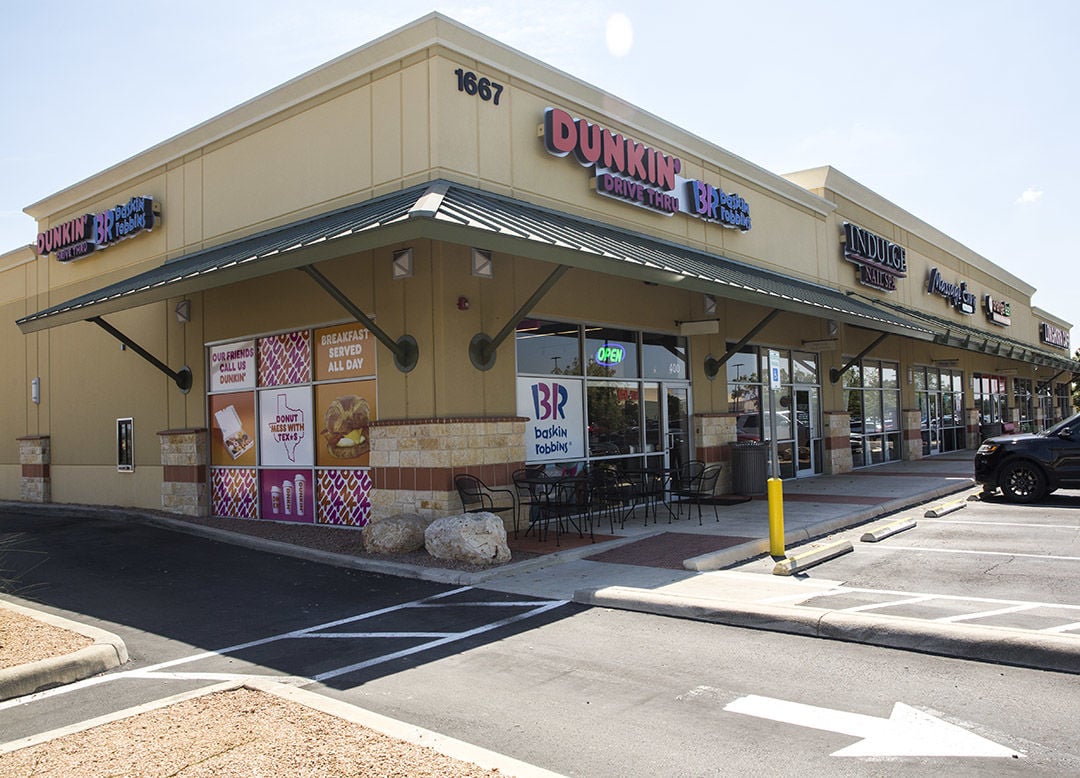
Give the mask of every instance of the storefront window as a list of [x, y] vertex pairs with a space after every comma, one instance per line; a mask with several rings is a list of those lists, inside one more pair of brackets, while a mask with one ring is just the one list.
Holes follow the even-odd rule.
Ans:
[[[781, 389], [771, 393], [764, 379], [767, 375], [770, 349], [765, 348], [745, 347], [726, 362], [729, 411], [736, 414], [737, 442], [766, 442], [771, 440], [772, 424], [776, 424], [777, 455], [781, 477], [786, 478], [823, 472], [820, 418], [820, 392], [818, 358], [813, 353], [776, 350], [780, 360]], [[775, 401], [775, 414], [768, 413]]]
[[1072, 400], [1071, 389], [1071, 384], [1065, 383], [1057, 383], [1055, 387], [1056, 415], [1054, 421], [1060, 421], [1070, 417], [1075, 412]]
[[[672, 463], [689, 459], [691, 443], [688, 437], [689, 388], [686, 339], [679, 336], [533, 320], [520, 321], [516, 332], [519, 412], [549, 425], [561, 438], [527, 448], [527, 462], [547, 462], [562, 469], [600, 458], [615, 458], [624, 467], [661, 464], [669, 456]], [[532, 374], [564, 376], [557, 381], [529, 378]], [[579, 343], [586, 367], [580, 370]], [[644, 376], [653, 381], [637, 380]]]
[[587, 375], [605, 378], [636, 378], [640, 376], [638, 361], [637, 333], [625, 330], [606, 328], [585, 328], [585, 350]]
[[844, 375], [844, 402], [850, 418], [850, 443], [854, 468], [893, 461], [901, 457], [900, 391], [898, 384], [898, 363], [875, 360], [863, 360], [860, 364], [852, 365]]
[[920, 411], [923, 454], [930, 455], [965, 448], [965, 422], [963, 412], [963, 377], [961, 371], [933, 366], [915, 366], [913, 370], [917, 406]]
[[975, 373], [972, 380], [973, 394], [972, 398], [975, 406], [979, 413], [980, 435], [984, 438], [1002, 434], [1003, 429], [1003, 423], [1009, 420], [1008, 411], [1008, 397], [1006, 391], [1006, 379], [1001, 376], [987, 375]]
[[1013, 387], [1014, 407], [1019, 410], [1019, 432], [1036, 432], [1035, 423], [1033, 383], [1031, 379], [1023, 378], [1013, 378]]
[[591, 457], [638, 453], [642, 448], [640, 390], [637, 382], [603, 382], [589, 385], [587, 389], [587, 400], [589, 451]]
[[747, 348], [744, 352], [733, 355], [726, 364], [728, 383], [729, 411], [736, 414], [737, 440], [741, 442], [761, 442], [765, 437], [762, 432], [762, 394], [761, 377], [756, 350]]
[[581, 375], [580, 342], [580, 329], [577, 325], [553, 322], [544, 322], [533, 320], [525, 320], [519, 323], [516, 334], [517, 370], [520, 374], [563, 375]]
[[645, 379], [666, 380], [687, 378], [687, 352], [685, 338], [669, 335], [642, 333], [642, 374]]

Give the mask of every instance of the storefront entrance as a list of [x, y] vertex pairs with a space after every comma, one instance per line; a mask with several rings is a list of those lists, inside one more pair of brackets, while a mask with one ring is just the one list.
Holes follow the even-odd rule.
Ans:
[[816, 354], [783, 350], [778, 351], [781, 367], [781, 388], [773, 393], [762, 379], [768, 372], [768, 348], [745, 347], [727, 361], [729, 409], [736, 414], [737, 442], [769, 442], [775, 420], [777, 455], [781, 478], [794, 478], [822, 473], [821, 404], [818, 359]]
[[686, 359], [686, 339], [671, 335], [539, 320], [523, 320], [516, 329], [519, 414], [531, 419], [527, 433], [526, 462], [570, 472], [587, 464], [602, 461], [624, 470], [679, 467], [692, 459], [693, 443], [690, 432], [691, 396]]

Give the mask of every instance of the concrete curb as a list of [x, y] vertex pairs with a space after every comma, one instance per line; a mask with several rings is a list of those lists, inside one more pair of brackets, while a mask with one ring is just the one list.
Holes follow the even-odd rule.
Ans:
[[120, 637], [107, 631], [0, 599], [0, 607], [19, 613], [58, 628], [86, 636], [95, 641], [92, 645], [71, 653], [0, 670], [0, 701], [31, 694], [49, 688], [91, 677], [126, 663], [129, 657], [126, 646]]
[[[821, 522], [806, 528], [785, 533], [785, 547], [798, 545], [835, 532], [848, 529], [871, 520], [930, 501], [971, 489], [974, 484], [968, 482], [960, 484], [945, 486], [929, 492], [897, 499], [834, 519]], [[719, 570], [770, 552], [769, 538], [764, 538], [684, 560], [683, 565], [685, 569], [700, 572]]]
[[820, 563], [853, 551], [853, 544], [849, 541], [845, 540], [817, 547], [810, 550], [794, 556], [789, 556], [777, 562], [772, 571], [774, 575], [791, 575]]
[[822, 638], [1023, 667], [1080, 674], [1080, 640], [1062, 635], [1031, 633], [1013, 629], [966, 624], [931, 622], [882, 614], [870, 615], [796, 606], [766, 605], [710, 598], [666, 595], [662, 592], [624, 587], [578, 590], [573, 599], [577, 603], [777, 632]]
[[918, 523], [912, 519], [906, 519], [888, 523], [877, 528], [871, 531], [866, 532], [860, 537], [860, 542], [866, 542], [871, 543], [878, 542], [901, 532], [916, 528]]

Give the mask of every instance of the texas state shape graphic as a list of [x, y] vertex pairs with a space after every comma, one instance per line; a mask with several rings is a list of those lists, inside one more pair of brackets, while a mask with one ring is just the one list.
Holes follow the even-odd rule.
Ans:
[[295, 450], [305, 436], [304, 414], [302, 410], [293, 408], [288, 405], [288, 398], [286, 394], [282, 393], [277, 395], [276, 419], [272, 428], [274, 439], [282, 445], [290, 461], [295, 463]]

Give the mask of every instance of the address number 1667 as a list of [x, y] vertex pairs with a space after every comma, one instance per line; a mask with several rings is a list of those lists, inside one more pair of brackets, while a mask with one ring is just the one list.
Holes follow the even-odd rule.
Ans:
[[457, 78], [457, 87], [459, 92], [464, 92], [469, 95], [477, 96], [486, 101], [490, 101], [497, 106], [504, 87], [500, 84], [496, 83], [485, 77], [479, 77], [473, 72], [458, 68], [454, 72]]

